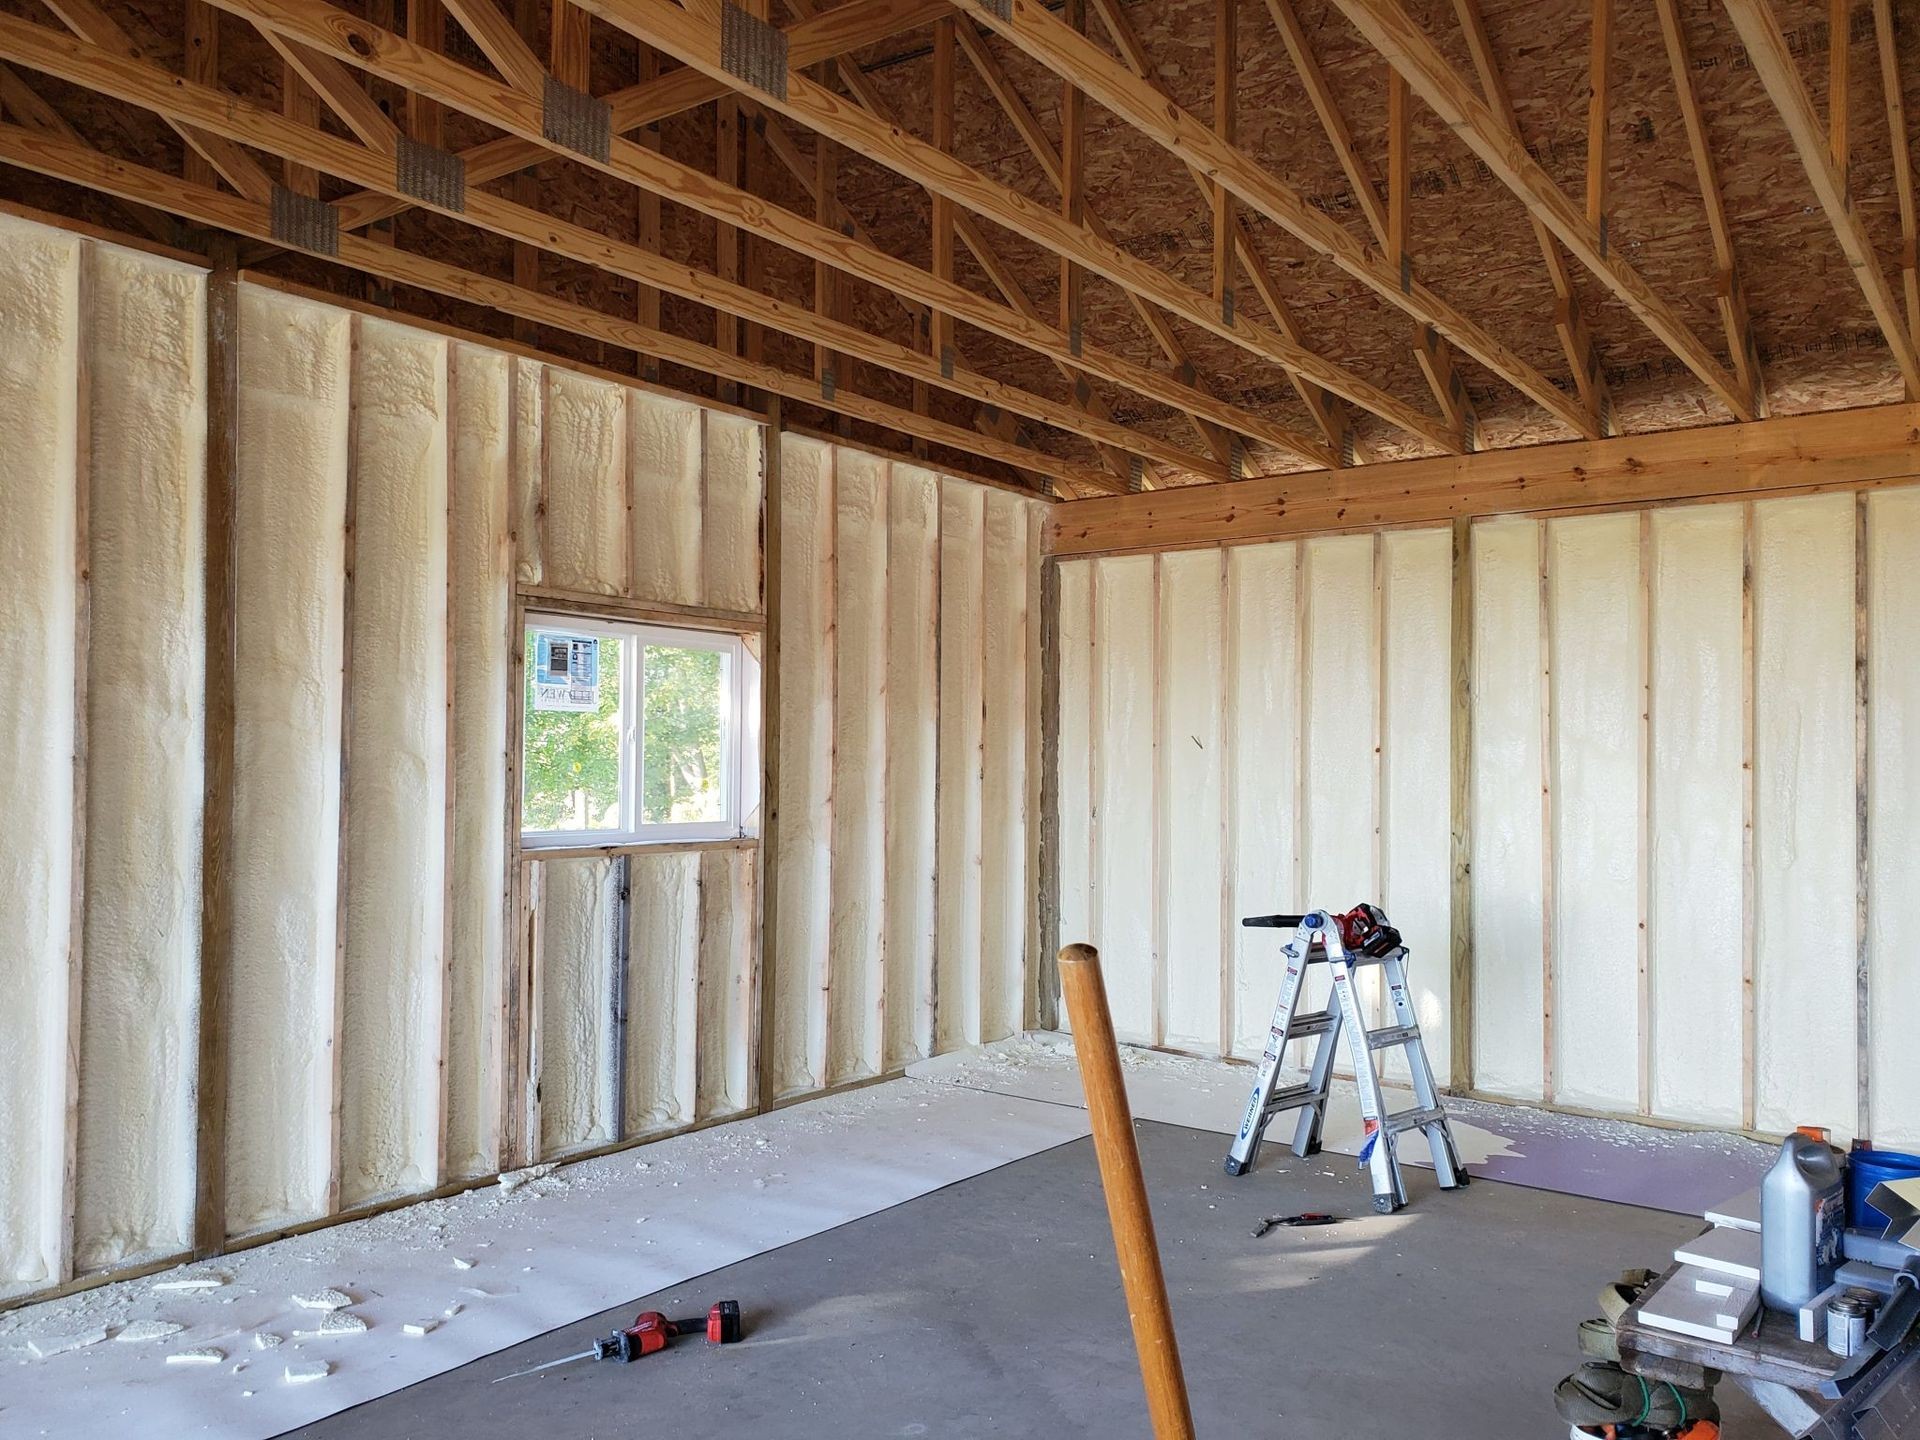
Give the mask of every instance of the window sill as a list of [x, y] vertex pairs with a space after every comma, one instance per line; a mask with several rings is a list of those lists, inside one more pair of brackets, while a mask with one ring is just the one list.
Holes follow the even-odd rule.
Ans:
[[559, 859], [607, 858], [623, 855], [658, 853], [687, 853], [711, 851], [749, 851], [759, 849], [759, 836], [749, 835], [714, 839], [655, 839], [612, 841], [582, 844], [520, 842], [519, 851], [522, 862]]

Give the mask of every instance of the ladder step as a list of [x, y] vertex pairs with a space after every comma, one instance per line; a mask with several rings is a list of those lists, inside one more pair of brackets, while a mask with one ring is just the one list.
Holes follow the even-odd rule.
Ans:
[[1276, 1089], [1266, 1104], [1265, 1114], [1269, 1117], [1284, 1111], [1319, 1102], [1323, 1097], [1323, 1092], [1317, 1091], [1309, 1084], [1302, 1083]]
[[1324, 1034], [1337, 1021], [1337, 1016], [1334, 1012], [1324, 1011], [1296, 1016], [1288, 1029], [1286, 1038], [1290, 1041]]
[[1375, 1051], [1418, 1041], [1420, 1037], [1418, 1025], [1406, 1025], [1379, 1029], [1368, 1032], [1368, 1047]]
[[1426, 1125], [1446, 1121], [1446, 1112], [1438, 1107], [1414, 1109], [1395, 1113], [1388, 1116], [1385, 1127], [1388, 1132], [1396, 1134], [1425, 1127]]

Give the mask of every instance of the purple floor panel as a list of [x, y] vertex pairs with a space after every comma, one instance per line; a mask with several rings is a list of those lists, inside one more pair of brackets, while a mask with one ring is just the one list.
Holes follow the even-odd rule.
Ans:
[[1676, 1131], [1624, 1122], [1566, 1115], [1514, 1106], [1449, 1098], [1445, 1103], [1450, 1116], [1506, 1138], [1515, 1153], [1469, 1161], [1470, 1174], [1519, 1185], [1682, 1214], [1700, 1215], [1705, 1209], [1756, 1185], [1776, 1154], [1775, 1148], [1728, 1133]]

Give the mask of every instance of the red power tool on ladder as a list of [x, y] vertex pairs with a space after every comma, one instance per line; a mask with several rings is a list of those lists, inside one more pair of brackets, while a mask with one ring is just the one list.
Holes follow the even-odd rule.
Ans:
[[672, 1337], [704, 1332], [709, 1344], [733, 1344], [742, 1338], [741, 1310], [738, 1301], [724, 1300], [713, 1305], [704, 1317], [674, 1320], [657, 1311], [641, 1312], [632, 1325], [595, 1342], [589, 1349], [498, 1378], [495, 1383], [585, 1359], [629, 1362], [664, 1349]]

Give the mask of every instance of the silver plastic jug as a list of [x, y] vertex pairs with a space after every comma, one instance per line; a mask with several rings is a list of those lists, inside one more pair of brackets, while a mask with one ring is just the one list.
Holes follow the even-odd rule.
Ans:
[[1798, 1132], [1784, 1140], [1779, 1156], [1761, 1185], [1761, 1296], [1767, 1307], [1795, 1311], [1833, 1283], [1845, 1227], [1845, 1206], [1842, 1165], [1838, 1153], [1827, 1142]]

